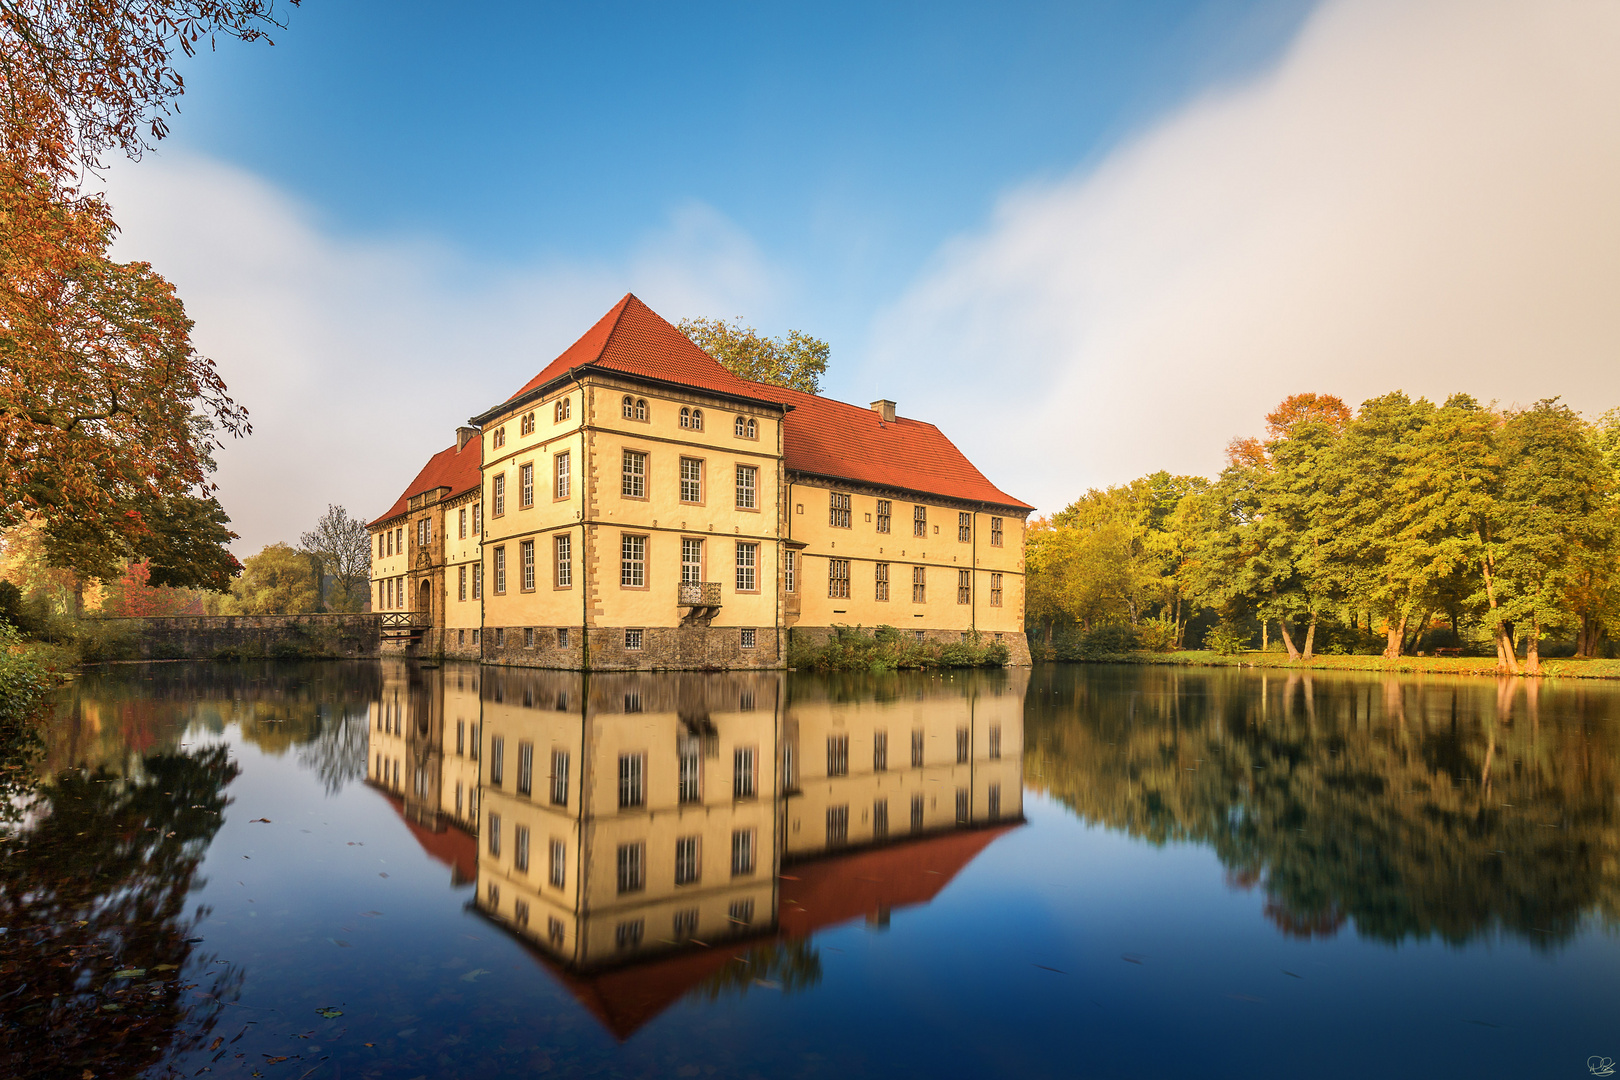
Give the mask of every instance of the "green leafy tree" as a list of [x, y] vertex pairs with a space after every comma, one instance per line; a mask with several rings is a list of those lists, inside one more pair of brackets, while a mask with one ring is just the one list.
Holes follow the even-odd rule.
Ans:
[[243, 575], [232, 585], [230, 594], [220, 606], [224, 614], [297, 614], [314, 611], [318, 601], [317, 583], [310, 556], [284, 543], [274, 543], [245, 560]]
[[729, 370], [742, 378], [813, 394], [818, 393], [827, 367], [830, 350], [826, 342], [795, 330], [783, 338], [766, 337], [737, 318], [729, 323], [718, 318], [686, 318], [677, 325], [680, 331]]

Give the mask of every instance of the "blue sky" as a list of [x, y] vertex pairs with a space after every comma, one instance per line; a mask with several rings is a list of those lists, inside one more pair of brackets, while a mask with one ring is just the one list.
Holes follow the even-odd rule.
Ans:
[[255, 416], [255, 435], [220, 454], [222, 498], [243, 536], [239, 552], [298, 535], [332, 501], [368, 517], [386, 507], [458, 422], [508, 395], [629, 290], [667, 316], [740, 316], [772, 334], [800, 328], [832, 343], [828, 393], [850, 401], [896, 398], [903, 414], [936, 421], [1000, 487], [1050, 512], [1085, 491], [1157, 469], [1212, 474], [1231, 435], [1251, 433], [1283, 395], [1310, 389], [1359, 401], [1396, 387], [1441, 397], [1459, 388], [1505, 404], [1558, 394], [1590, 413], [1620, 402], [1614, 293], [1620, 289], [1620, 64], [1620, 7], [1607, 0], [1230, 0], [1045, 4], [683, 5], [439, 5], [308, 0], [271, 47], [226, 42], [188, 64], [184, 109], [158, 152], [109, 176], [124, 257], [148, 259], [176, 283], [198, 325], [196, 338]]

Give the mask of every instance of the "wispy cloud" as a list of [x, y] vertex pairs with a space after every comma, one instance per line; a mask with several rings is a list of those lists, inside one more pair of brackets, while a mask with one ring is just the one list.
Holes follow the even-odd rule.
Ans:
[[559, 262], [493, 269], [471, 265], [459, 251], [435, 241], [355, 239], [333, 235], [308, 209], [252, 175], [204, 158], [157, 158], [117, 171], [110, 192], [122, 231], [117, 255], [151, 262], [177, 285], [196, 324], [195, 343], [218, 362], [234, 396], [251, 409], [254, 434], [220, 454], [222, 499], [247, 554], [274, 540], [294, 541], [332, 501], [366, 517], [386, 509], [427, 458], [451, 442], [455, 424], [508, 396], [630, 290], [667, 314], [756, 312], [779, 309], [786, 279], [741, 231], [712, 208], [687, 204], [618, 264], [572, 265]]
[[1556, 394], [1587, 411], [1620, 404], [1620, 5], [1604, 0], [1337, 0], [1318, 10], [1277, 65], [1248, 84], [1202, 97], [1150, 128], [1082, 176], [1009, 194], [984, 229], [945, 244], [930, 270], [879, 320], [867, 378], [902, 399], [902, 411], [940, 421], [1003, 487], [1050, 510], [1089, 486], [1125, 480], [1156, 468], [1211, 473], [1231, 435], [1257, 431], [1262, 414], [1289, 392], [1333, 391], [1354, 402], [1395, 387], [1433, 396], [1459, 390], [1520, 403]]

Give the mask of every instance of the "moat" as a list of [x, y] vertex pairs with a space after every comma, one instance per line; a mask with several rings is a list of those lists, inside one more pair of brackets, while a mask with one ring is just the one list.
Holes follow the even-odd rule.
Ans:
[[133, 665], [87, 672], [59, 696], [43, 745], [8, 747], [0, 913], [0, 1074], [47, 1077], [254, 1075], [274, 1077], [731, 1076], [1589, 1076], [1620, 1055], [1620, 812], [1620, 687], [1547, 681], [1083, 665], [885, 676], [579, 674], [456, 664], [358, 662]]

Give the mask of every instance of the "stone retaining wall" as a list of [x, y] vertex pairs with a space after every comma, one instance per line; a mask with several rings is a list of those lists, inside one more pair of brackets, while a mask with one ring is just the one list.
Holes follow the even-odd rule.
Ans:
[[130, 659], [356, 658], [379, 656], [380, 615], [372, 613], [238, 616], [173, 616], [102, 620], [112, 639], [124, 639]]

